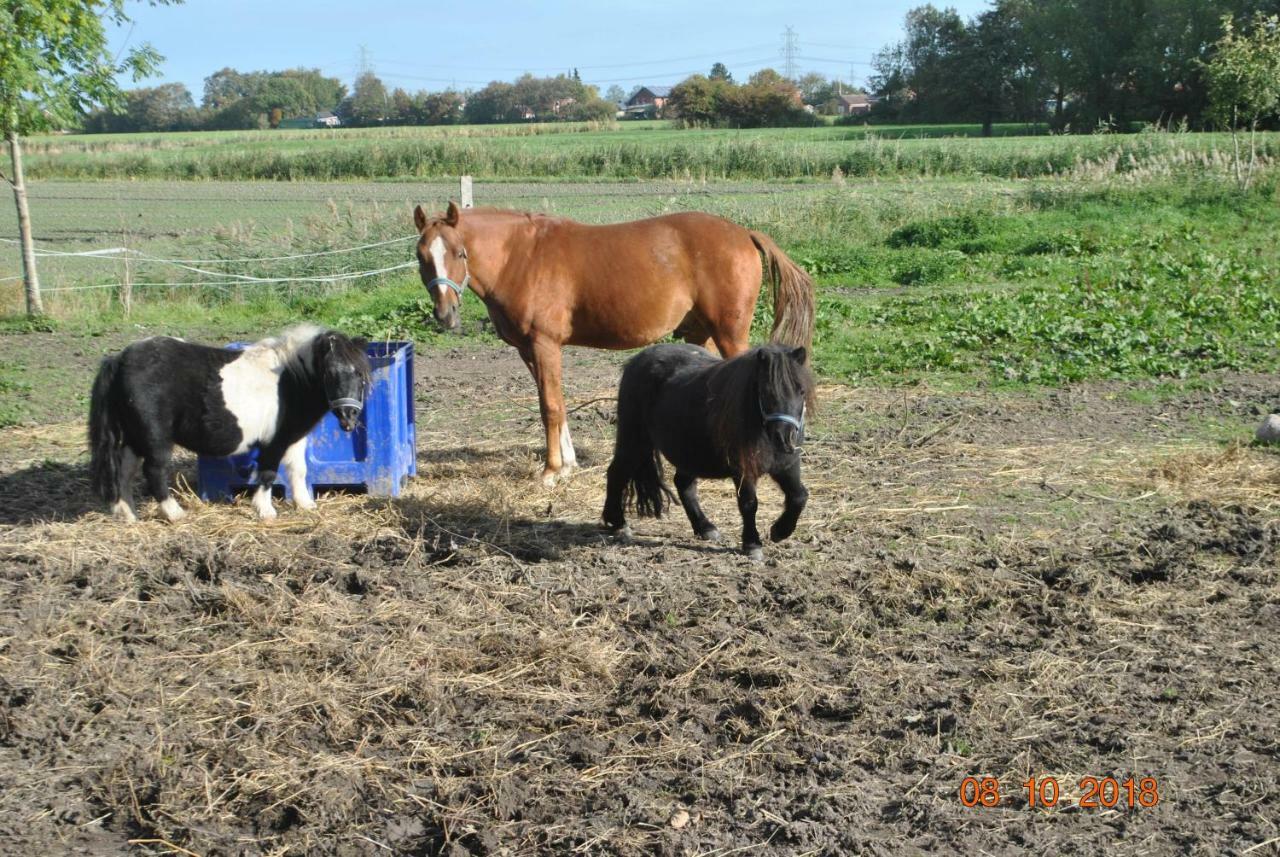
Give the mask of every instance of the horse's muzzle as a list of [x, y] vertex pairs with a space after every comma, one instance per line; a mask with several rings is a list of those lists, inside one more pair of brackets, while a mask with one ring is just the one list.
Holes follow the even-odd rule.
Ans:
[[434, 314], [437, 325], [443, 331], [449, 332], [458, 330], [460, 327], [460, 315], [456, 305], [442, 311], [437, 309]]
[[333, 408], [333, 412], [339, 423], [342, 430], [348, 432], [352, 431], [357, 427], [360, 418], [361, 408], [347, 405]]

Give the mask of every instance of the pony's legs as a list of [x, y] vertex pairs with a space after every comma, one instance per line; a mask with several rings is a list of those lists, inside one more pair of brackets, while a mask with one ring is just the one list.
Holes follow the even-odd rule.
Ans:
[[749, 556], [753, 561], [763, 561], [761, 538], [756, 525], [756, 516], [758, 505], [755, 482], [735, 477], [735, 486], [737, 490], [738, 507], [743, 521], [742, 540], [743, 552]]
[[777, 542], [788, 538], [794, 531], [797, 521], [807, 502], [808, 492], [801, 481], [799, 459], [781, 473], [772, 474], [772, 477], [784, 493], [785, 499], [784, 511], [771, 526], [770, 535], [771, 541]]
[[112, 507], [113, 517], [125, 523], [134, 523], [137, 519], [133, 503], [133, 483], [136, 478], [141, 459], [129, 446], [125, 445], [122, 451], [120, 468], [118, 473], [117, 490], [118, 499]]
[[546, 464], [542, 476], [544, 487], [552, 487], [558, 478], [566, 475], [576, 464], [576, 456], [568, 429], [561, 382], [562, 356], [560, 344], [542, 340], [519, 350], [538, 387], [540, 408], [546, 439]]
[[258, 487], [255, 491], [251, 503], [260, 520], [268, 520], [278, 517], [272, 502], [273, 486], [276, 479], [282, 455], [281, 451], [268, 448], [261, 451], [258, 468]]
[[282, 465], [288, 478], [295, 506], [300, 509], [315, 509], [316, 505], [306, 481], [307, 468], [306, 459], [306, 435], [286, 449], [282, 458]]
[[674, 477], [674, 483], [681, 503], [696, 534], [702, 539], [715, 542], [721, 539], [720, 533], [713, 523], [708, 519], [700, 505], [697, 490], [696, 477], [686, 472], [677, 470]]
[[607, 487], [606, 498], [602, 517], [604, 522], [609, 528], [619, 531], [625, 535], [629, 530], [626, 523], [624, 498], [626, 486], [633, 468], [624, 453], [619, 451], [615, 455], [607, 471]]
[[174, 522], [184, 517], [186, 513], [171, 495], [169, 485], [169, 472], [172, 453], [172, 446], [153, 446], [147, 452], [143, 466], [143, 471], [150, 493], [159, 503], [161, 511], [168, 521]]

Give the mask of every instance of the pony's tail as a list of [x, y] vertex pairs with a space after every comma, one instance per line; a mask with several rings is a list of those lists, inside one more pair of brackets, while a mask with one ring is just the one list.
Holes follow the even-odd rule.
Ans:
[[793, 346], [804, 346], [807, 352], [811, 351], [815, 320], [815, 297], [812, 279], [803, 269], [788, 257], [769, 236], [757, 231], [749, 231], [751, 238], [757, 248], [765, 257], [767, 274], [771, 282], [774, 301], [774, 322], [771, 338], [772, 342]]
[[100, 497], [110, 504], [119, 500], [119, 479], [124, 443], [122, 427], [109, 398], [120, 361], [119, 356], [111, 355], [103, 358], [92, 388], [89, 415], [89, 446], [91, 457], [90, 470], [92, 487]]
[[633, 508], [639, 516], [661, 517], [668, 502], [675, 503], [675, 496], [663, 481], [663, 468], [659, 451], [654, 444], [644, 423], [644, 414], [641, 405], [649, 401], [650, 397], [630, 394], [627, 373], [625, 373], [619, 398], [614, 458], [610, 466], [608, 477], [612, 493], [620, 482], [622, 501], [626, 507]]

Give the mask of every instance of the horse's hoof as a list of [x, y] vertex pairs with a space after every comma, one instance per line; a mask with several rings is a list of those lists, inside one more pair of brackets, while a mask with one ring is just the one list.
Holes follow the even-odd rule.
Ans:
[[171, 523], [177, 522], [186, 516], [186, 512], [180, 506], [171, 496], [160, 504], [160, 510], [167, 520]]
[[615, 540], [623, 544], [627, 544], [631, 543], [633, 536], [630, 526], [624, 525], [623, 527], [613, 530], [612, 534]]
[[295, 502], [295, 506], [300, 510], [313, 511], [317, 509], [317, 505], [315, 501], [311, 499], [304, 500], [299, 500]]
[[745, 552], [749, 560], [755, 563], [762, 563], [764, 560], [764, 556], [762, 547], [756, 547], [748, 548]]
[[133, 524], [137, 522], [137, 518], [130, 506], [124, 501], [120, 499], [112, 508], [112, 517], [119, 522], [126, 524]]
[[721, 534], [717, 528], [713, 527], [702, 532], [698, 533], [698, 537], [702, 540], [715, 543], [721, 541]]

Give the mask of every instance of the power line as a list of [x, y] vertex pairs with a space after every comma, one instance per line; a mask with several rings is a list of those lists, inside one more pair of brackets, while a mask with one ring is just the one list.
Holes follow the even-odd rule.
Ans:
[[783, 34], [783, 44], [781, 53], [784, 63], [784, 76], [793, 81], [796, 77], [796, 66], [795, 61], [798, 49], [797, 44], [798, 37], [793, 27], [788, 24]]

